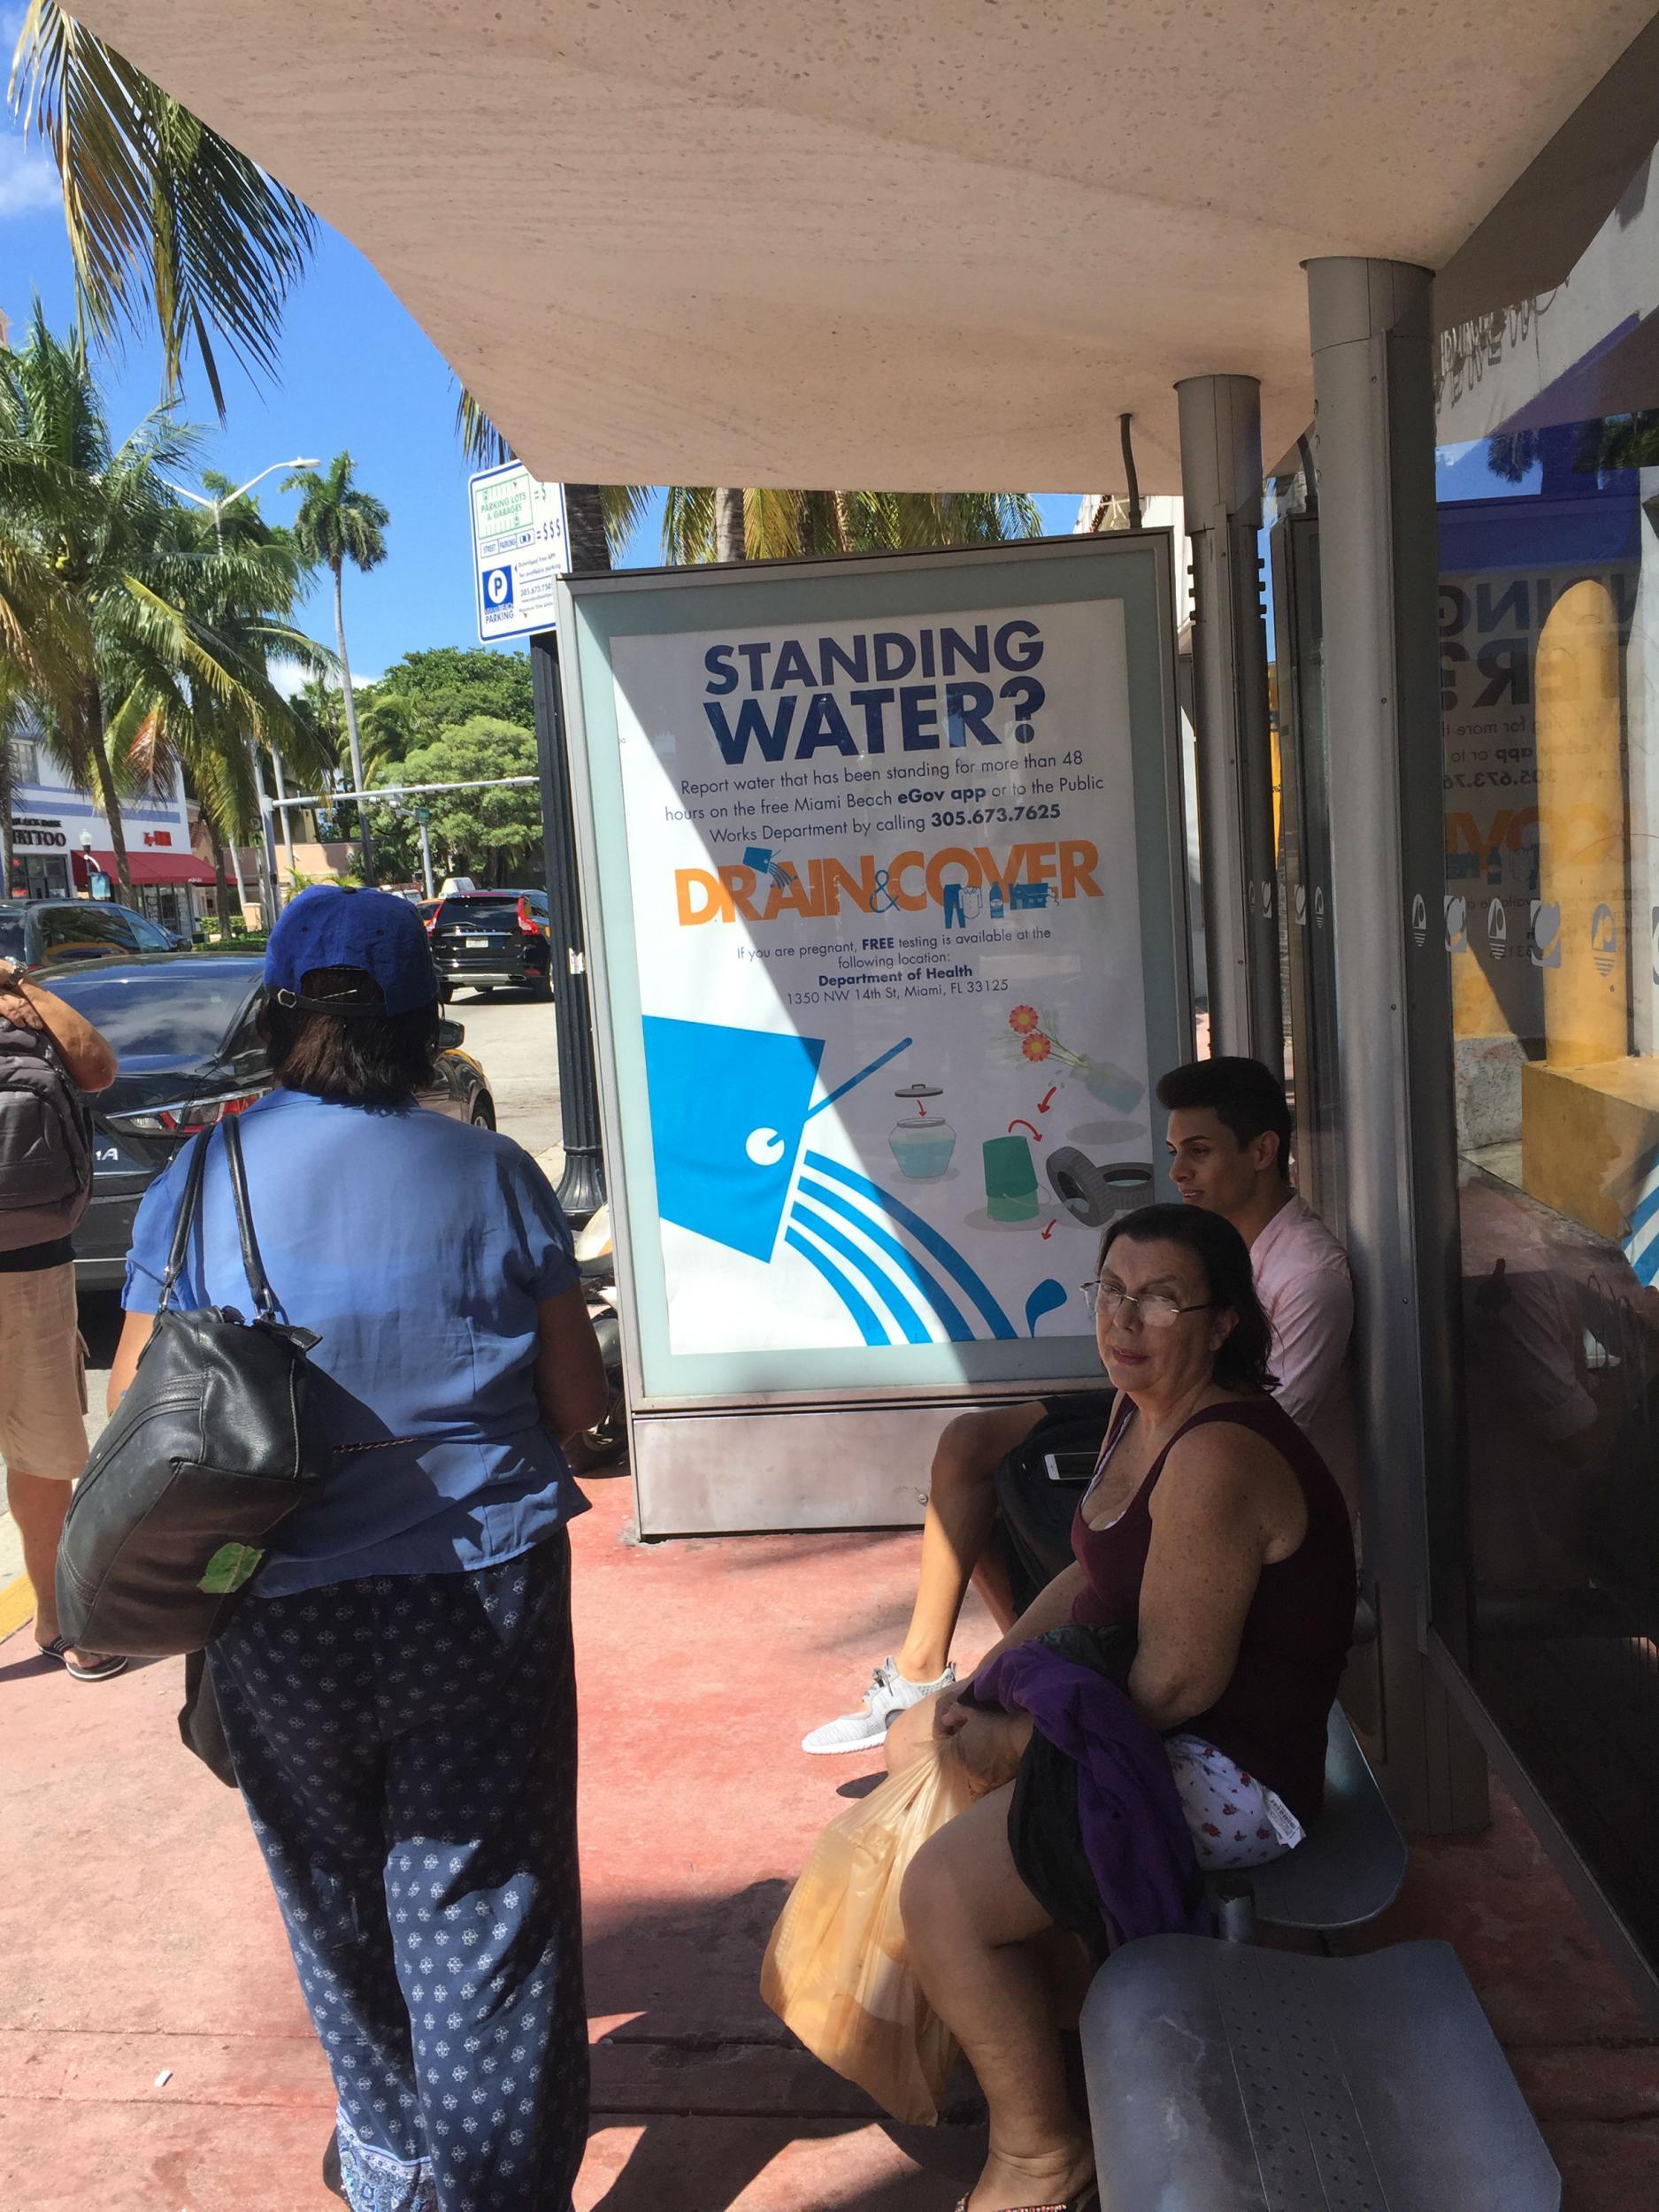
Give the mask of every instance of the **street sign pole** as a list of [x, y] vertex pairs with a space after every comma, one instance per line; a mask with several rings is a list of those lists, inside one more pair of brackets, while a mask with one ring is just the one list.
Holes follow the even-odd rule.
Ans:
[[579, 881], [572, 787], [560, 706], [557, 638], [550, 629], [531, 638], [533, 686], [545, 836], [545, 860], [551, 943], [557, 969], [559, 947], [564, 947], [564, 973], [556, 975], [555, 995], [562, 1127], [565, 1160], [557, 1195], [564, 1210], [574, 1219], [583, 1220], [605, 1202], [606, 1194], [598, 1090]]
[[430, 900], [434, 896], [429, 837], [430, 810], [423, 807], [416, 810], [419, 830], [421, 860], [426, 899]]

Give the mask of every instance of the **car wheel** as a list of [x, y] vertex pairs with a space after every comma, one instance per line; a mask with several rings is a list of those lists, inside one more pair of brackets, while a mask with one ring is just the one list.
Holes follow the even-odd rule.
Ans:
[[550, 969], [544, 972], [537, 971], [531, 979], [531, 987], [534, 997], [539, 1002], [550, 1002], [555, 995]]
[[493, 1131], [497, 1126], [492, 1103], [487, 1095], [480, 1094], [473, 1102], [469, 1118], [471, 1125]]
[[440, 977], [438, 987], [438, 999], [440, 1003], [446, 1004], [452, 1002], [454, 995], [454, 988], [452, 983], [447, 979]]
[[475, 995], [480, 998], [488, 998], [493, 995], [494, 986], [474, 986]]

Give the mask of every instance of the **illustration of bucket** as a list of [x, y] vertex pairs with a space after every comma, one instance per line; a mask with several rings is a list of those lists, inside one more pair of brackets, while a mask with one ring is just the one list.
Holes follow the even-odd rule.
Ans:
[[1012, 1134], [984, 1141], [982, 1149], [987, 1212], [994, 1221], [1014, 1222], [1034, 1219], [1039, 1213], [1038, 1182], [1028, 1139]]
[[936, 1110], [930, 1112], [926, 1101], [936, 1101], [943, 1094], [939, 1087], [918, 1082], [895, 1092], [895, 1095], [911, 1110], [896, 1123], [887, 1141], [902, 1173], [910, 1180], [933, 1180], [944, 1175], [949, 1166], [956, 1141], [955, 1128]]

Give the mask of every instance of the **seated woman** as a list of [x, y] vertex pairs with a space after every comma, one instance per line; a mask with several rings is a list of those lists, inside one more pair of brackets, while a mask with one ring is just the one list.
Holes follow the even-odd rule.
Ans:
[[[1124, 1678], [1132, 1707], [1161, 1737], [1202, 1870], [1251, 1866], [1294, 1847], [1321, 1807], [1326, 1722], [1350, 1640], [1356, 1598], [1349, 1517], [1331, 1473], [1302, 1432], [1267, 1394], [1269, 1328], [1254, 1291], [1248, 1248], [1225, 1219], [1194, 1209], [1157, 1204], [1118, 1219], [1104, 1234], [1097, 1285], [1089, 1286], [1102, 1363], [1121, 1397], [1073, 1531], [1076, 1562], [1047, 1588], [976, 1671], [981, 1685], [996, 1661], [1066, 1624], [1135, 1633], [1134, 1657]], [[1033, 1833], [1030, 1789], [1014, 1790], [1033, 1731], [1027, 1714], [975, 1709], [972, 1681], [900, 1717], [889, 1734], [889, 1765], [900, 1765], [933, 1734], [952, 1734], [988, 1793], [922, 1847], [906, 1876], [902, 1906], [913, 1962], [926, 1992], [973, 2063], [990, 2112], [989, 2160], [959, 2212], [1061, 2212], [1094, 2203], [1092, 2145], [1066, 2096], [1054, 1961], [1069, 1929], [1102, 1952], [1115, 1934], [1104, 1900], [1077, 1896], [1077, 1839]]]

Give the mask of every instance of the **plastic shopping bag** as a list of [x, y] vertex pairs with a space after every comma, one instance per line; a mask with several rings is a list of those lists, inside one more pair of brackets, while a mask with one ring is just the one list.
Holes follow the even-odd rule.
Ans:
[[838, 2074], [864, 2088], [895, 2120], [932, 2124], [938, 2120], [940, 2098], [959, 2047], [929, 2006], [909, 1964], [899, 1909], [901, 1883], [919, 1846], [979, 1793], [957, 1752], [948, 1742], [937, 1744], [826, 1828], [780, 1916], [767, 1948], [760, 1979], [762, 1998], [810, 2050]]

